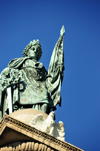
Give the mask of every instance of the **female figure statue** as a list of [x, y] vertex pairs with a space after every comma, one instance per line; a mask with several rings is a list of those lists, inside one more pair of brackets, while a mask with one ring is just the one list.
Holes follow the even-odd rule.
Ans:
[[42, 53], [42, 49], [40, 44], [38, 40], [36, 41], [34, 40], [29, 43], [26, 47], [23, 52], [23, 57], [11, 60], [7, 68], [2, 71], [0, 81], [1, 85], [0, 86], [1, 91], [0, 100], [0, 106], [2, 114], [3, 115], [6, 113], [10, 114], [12, 112], [20, 109], [27, 108], [31, 108], [40, 110], [48, 114], [53, 110], [55, 110], [57, 104], [61, 105], [61, 98], [60, 93], [61, 85], [63, 77], [64, 64], [63, 57], [63, 45], [64, 25], [61, 30], [61, 34], [60, 37], [57, 42], [53, 51], [48, 71], [48, 73], [42, 63], [38, 62], [41, 57]]

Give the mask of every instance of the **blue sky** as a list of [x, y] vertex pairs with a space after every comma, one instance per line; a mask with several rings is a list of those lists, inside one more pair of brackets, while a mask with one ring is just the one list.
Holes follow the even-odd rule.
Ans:
[[65, 140], [70, 143], [87, 151], [100, 151], [100, 0], [36, 0], [0, 0], [0, 73], [8, 64], [8, 62], [14, 58], [22, 57], [23, 50], [30, 41], [34, 39], [39, 39], [42, 46], [43, 55], [40, 61], [43, 63], [47, 70], [49, 65], [51, 55], [56, 42], [57, 42], [62, 25], [64, 25], [66, 32], [64, 38], [64, 58], [65, 64], [64, 79], [62, 85], [62, 89], [61, 93], [62, 99], [62, 107], [57, 106], [56, 117], [56, 122], [63, 121], [65, 126]]

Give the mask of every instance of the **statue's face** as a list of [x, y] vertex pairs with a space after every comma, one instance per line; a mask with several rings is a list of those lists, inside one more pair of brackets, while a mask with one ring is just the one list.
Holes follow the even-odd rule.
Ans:
[[40, 48], [39, 45], [34, 45], [29, 49], [28, 54], [28, 56], [34, 58], [32, 59], [36, 59], [39, 53]]

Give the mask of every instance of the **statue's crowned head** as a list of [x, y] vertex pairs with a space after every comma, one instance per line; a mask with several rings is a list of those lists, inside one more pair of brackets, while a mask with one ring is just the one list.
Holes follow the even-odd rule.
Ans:
[[39, 44], [39, 40], [34, 40], [30, 42], [26, 47], [23, 52], [23, 56], [26, 57], [30, 56], [28, 54], [30, 49], [34, 49], [32, 48], [37, 46], [38, 47], [38, 51], [36, 51], [37, 54], [35, 58], [37, 61], [40, 60], [40, 59], [42, 55], [42, 48], [40, 42]]

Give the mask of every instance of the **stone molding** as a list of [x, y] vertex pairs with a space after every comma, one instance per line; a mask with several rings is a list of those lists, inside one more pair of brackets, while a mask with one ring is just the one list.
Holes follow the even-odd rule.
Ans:
[[[31, 126], [20, 121], [13, 118], [6, 114], [0, 123], [0, 138], [1, 136], [2, 135], [4, 131], [7, 127], [13, 130], [17, 131], [17, 132], [27, 136], [32, 140], [33, 138], [33, 142], [31, 143], [34, 143], [34, 139], [36, 143], [42, 144], [46, 146], [51, 150], [54, 151], [52, 150], [57, 151], [55, 150], [60, 151], [67, 151], [65, 150], [72, 151], [83, 151], [83, 150], [73, 145], [71, 145], [71, 144], [64, 141], [62, 141], [50, 135], [45, 133], [45, 132], [40, 131], [33, 127], [31, 127]], [[0, 145], [1, 148], [6, 145], [7, 145], [7, 143], [4, 144], [4, 141], [3, 143], [3, 145], [1, 141], [0, 142], [1, 142]], [[13, 142], [9, 142], [8, 144], [12, 143], [15, 143]], [[28, 144], [29, 144], [29, 142], [25, 143]], [[21, 144], [20, 146], [22, 146]]]
[[11, 143], [7, 145], [5, 146], [7, 147], [2, 147], [0, 150], [1, 151], [54, 151], [54, 150], [47, 146], [43, 144], [41, 144], [34, 142], [13, 142], [15, 143]]

